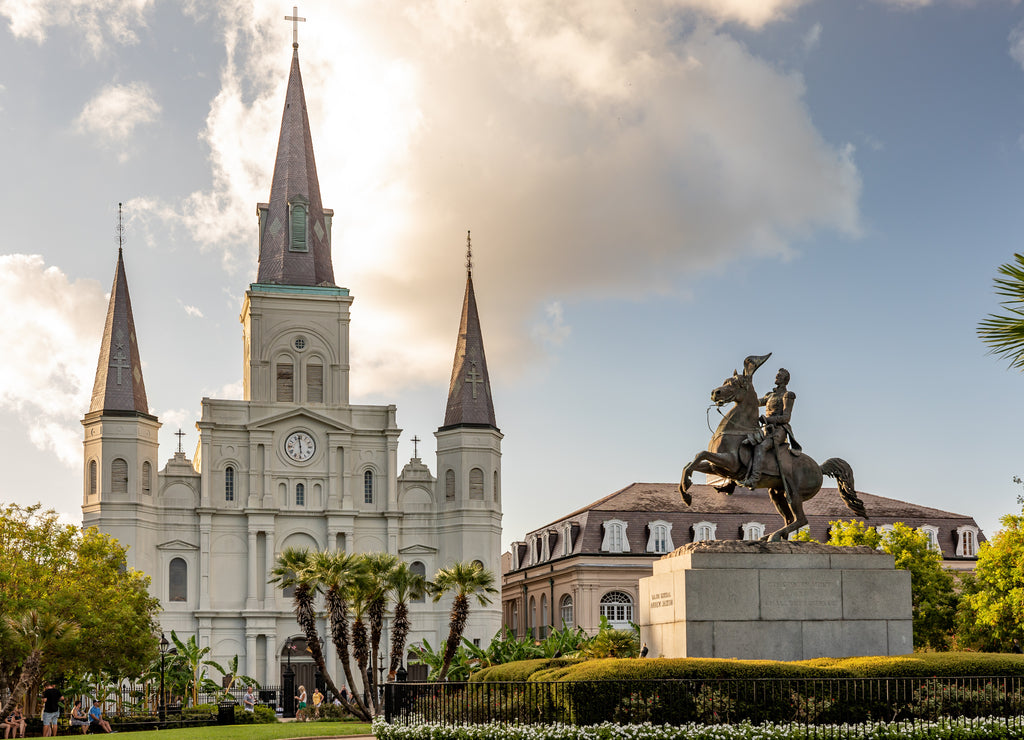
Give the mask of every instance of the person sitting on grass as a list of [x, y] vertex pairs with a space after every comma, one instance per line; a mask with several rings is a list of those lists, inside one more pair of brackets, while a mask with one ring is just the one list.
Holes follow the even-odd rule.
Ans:
[[93, 701], [93, 705], [89, 712], [89, 717], [91, 721], [89, 731], [93, 733], [103, 732], [108, 733], [112, 732], [111, 724], [102, 718], [103, 711], [100, 705], [99, 699]]
[[81, 699], [75, 701], [70, 716], [70, 724], [71, 728], [80, 728], [83, 735], [87, 733], [90, 723], [89, 717], [83, 709]]

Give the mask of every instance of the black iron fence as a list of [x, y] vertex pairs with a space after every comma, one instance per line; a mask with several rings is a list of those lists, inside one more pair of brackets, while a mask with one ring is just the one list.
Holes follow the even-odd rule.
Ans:
[[[119, 686], [90, 688], [80, 694], [65, 689], [65, 704], [69, 709], [76, 699], [81, 699], [87, 711], [94, 699], [99, 700], [107, 717], [133, 717], [155, 715], [159, 712], [159, 684], [128, 685], [124, 684]], [[225, 701], [233, 701], [241, 706], [247, 686], [235, 686], [226, 691], [222, 689], [214, 692], [200, 691], [194, 703], [191, 696], [184, 697], [166, 690], [166, 711], [170, 716], [180, 714], [194, 704], [218, 704]], [[275, 708], [283, 706], [283, 688], [278, 686], [268, 686], [253, 690], [258, 704]]]
[[764, 723], [805, 725], [816, 737], [854, 737], [847, 725], [868, 723], [907, 724], [934, 722], [947, 718], [974, 719], [997, 717], [1007, 726], [1024, 727], [1024, 676], [990, 677], [767, 679], [682, 679], [563, 682], [426, 683], [390, 683], [385, 686], [385, 720], [394, 724], [471, 724], [497, 722], [515, 724], [560, 723], [585, 726], [605, 722], [624, 724], [649, 722], [669, 725]]

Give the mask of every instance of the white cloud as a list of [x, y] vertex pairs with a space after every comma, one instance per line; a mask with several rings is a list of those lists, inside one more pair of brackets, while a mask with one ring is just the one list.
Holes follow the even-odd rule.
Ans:
[[51, 28], [69, 27], [82, 34], [90, 50], [98, 56], [109, 43], [134, 44], [139, 41], [134, 27], [145, 26], [145, 16], [155, 0], [0, 0], [0, 17], [6, 18], [13, 36], [21, 38], [30, 38], [42, 44]]
[[1024, 68], [1024, 22], [1016, 26], [1011, 32], [1009, 36], [1010, 47], [1009, 52], [1013, 59]]
[[[653, 3], [552, 3], [542, 0], [472, 3], [424, 0], [408, 3], [325, 4], [317, 9], [317, 23], [300, 32], [302, 68], [324, 205], [334, 208], [334, 276], [357, 297], [352, 334], [354, 394], [446, 379], [462, 293], [464, 230], [473, 229], [476, 260], [475, 283], [490, 361], [516, 370], [545, 348], [526, 318], [554, 300], [599, 295], [611, 288], [628, 297], [679, 291], [682, 279], [738, 258], [787, 256], [793, 242], [822, 229], [858, 235], [860, 182], [851, 147], [824, 142], [808, 115], [801, 77], [781, 72], [716, 26], [673, 23], [698, 11], [757, 27], [783, 16], [800, 2], [705, 2], [682, 0]], [[255, 273], [255, 202], [267, 200], [290, 53], [290, 31], [277, 4], [263, 1], [224, 10], [227, 59], [203, 135], [211, 150], [212, 188], [177, 204], [150, 203], [148, 213], [169, 228], [184, 223], [197, 243], [221, 252], [227, 266]]]
[[807, 54], [819, 47], [823, 28], [821, 23], [817, 22], [805, 33], [802, 39], [804, 53]]
[[532, 333], [535, 338], [546, 344], [554, 346], [561, 346], [571, 333], [571, 327], [565, 323], [563, 306], [558, 300], [544, 306], [544, 317], [533, 326]]
[[108, 85], [101, 90], [85, 105], [75, 122], [79, 131], [91, 135], [108, 144], [121, 144], [130, 138], [137, 126], [154, 122], [161, 111], [159, 104], [155, 101], [147, 84], [136, 82], [124, 85]]
[[203, 318], [204, 315], [200, 308], [190, 305], [182, 304], [182, 308], [187, 315], [194, 318]]
[[31, 442], [42, 450], [52, 450], [63, 463], [73, 467], [81, 464], [81, 430], [79, 421], [82, 410], [88, 408], [95, 372], [100, 338], [108, 300], [98, 282], [87, 280], [72, 281], [56, 266], [47, 267], [40, 255], [11, 254], [0, 257], [0, 346], [5, 347], [5, 361], [0, 364], [0, 407], [17, 416], [25, 425]]

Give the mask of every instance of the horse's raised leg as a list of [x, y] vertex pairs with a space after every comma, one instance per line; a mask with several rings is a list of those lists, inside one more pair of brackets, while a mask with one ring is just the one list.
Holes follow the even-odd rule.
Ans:
[[[780, 542], [791, 533], [806, 525], [808, 521], [803, 509], [803, 499], [799, 493], [794, 493], [792, 503], [787, 497], [784, 489], [770, 489], [770, 495], [778, 510], [784, 517], [786, 525], [769, 536], [768, 542]], [[784, 504], [785, 512], [780, 504]]]
[[688, 491], [692, 484], [692, 476], [693, 472], [712, 473], [720, 476], [725, 471], [732, 471], [736, 466], [735, 456], [726, 455], [706, 451], [702, 451], [696, 455], [692, 461], [684, 468], [679, 487], [680, 494], [684, 502], [689, 506], [692, 498]]

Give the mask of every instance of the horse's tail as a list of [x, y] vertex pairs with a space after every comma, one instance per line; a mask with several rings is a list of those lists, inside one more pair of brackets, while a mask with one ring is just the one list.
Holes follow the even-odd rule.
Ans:
[[866, 519], [868, 515], [863, 503], [859, 498], [854, 487], [854, 478], [852, 468], [846, 461], [839, 458], [830, 458], [821, 465], [821, 470], [824, 475], [833, 478], [837, 481], [840, 495], [847, 507], [857, 515]]

